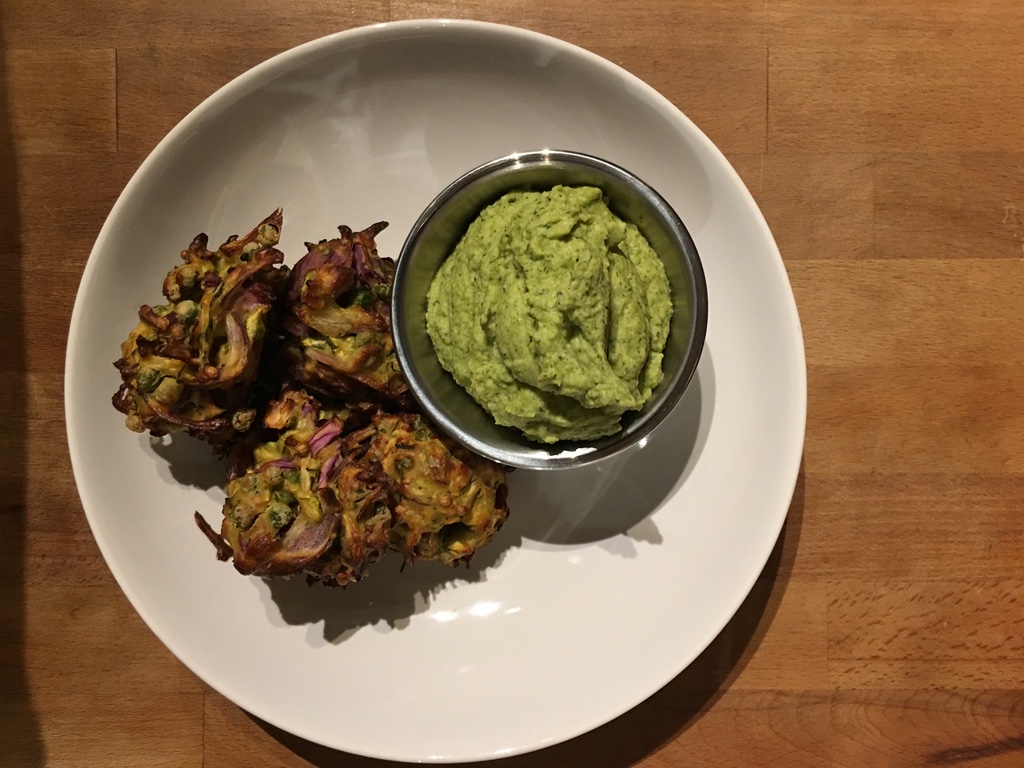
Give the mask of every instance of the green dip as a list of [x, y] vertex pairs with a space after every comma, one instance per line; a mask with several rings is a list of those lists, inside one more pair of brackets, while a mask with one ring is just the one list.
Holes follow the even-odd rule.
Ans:
[[608, 209], [598, 188], [558, 186], [547, 192], [511, 192], [483, 210], [439, 270], [428, 291], [427, 329], [441, 364], [500, 425], [513, 426], [535, 441], [588, 440], [618, 432], [622, 413], [642, 408], [662, 378], [662, 357], [673, 309], [663, 263], [634, 224], [623, 222]]

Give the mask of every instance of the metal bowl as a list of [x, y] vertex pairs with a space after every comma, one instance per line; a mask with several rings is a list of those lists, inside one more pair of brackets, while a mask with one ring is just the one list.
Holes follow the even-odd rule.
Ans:
[[[634, 445], [655, 428], [676, 405], [691, 380], [703, 348], [707, 319], [707, 291], [702, 266], [692, 238], [672, 208], [654, 189], [623, 168], [596, 157], [575, 152], [547, 150], [510, 155], [487, 163], [461, 176], [440, 193], [416, 221], [401, 250], [394, 279], [392, 317], [397, 356], [416, 400], [440, 428], [471, 450], [513, 468], [558, 469], [578, 467], [615, 455]], [[624, 413], [621, 432], [592, 441], [564, 441], [548, 445], [532, 442], [516, 429], [496, 425], [491, 416], [441, 367], [426, 329], [427, 292], [434, 275], [480, 211], [509, 191], [528, 189], [545, 190], [557, 185], [599, 187], [614, 214], [637, 225], [663, 261], [671, 289], [674, 310], [663, 362], [664, 378], [642, 410]]]

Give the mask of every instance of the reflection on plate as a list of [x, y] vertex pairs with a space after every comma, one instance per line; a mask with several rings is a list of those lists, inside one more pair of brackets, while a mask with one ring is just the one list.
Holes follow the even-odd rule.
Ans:
[[[94, 535], [114, 575], [144, 620], [174, 653], [212, 687], [261, 719], [311, 741], [351, 752], [406, 761], [470, 761], [537, 749], [584, 733], [636, 705], [684, 669], [716, 635], [742, 602], [773, 548], [793, 491], [802, 447], [806, 402], [803, 348], [795, 305], [778, 251], [754, 202], [722, 155], [682, 114], [649, 87], [603, 59], [552, 38], [486, 23], [429, 21], [393, 23], [354, 30], [303, 45], [257, 67], [216, 93], [168, 135], [129, 183], [102, 230], [83, 277], [72, 321], [66, 372], [67, 432], [78, 486]], [[591, 153], [628, 167], [659, 190], [679, 212], [698, 244], [707, 274], [710, 311], [707, 345], [694, 384], [669, 419], [636, 450], [588, 469], [553, 474], [516, 471], [510, 479], [511, 521], [468, 570], [420, 563], [400, 574], [383, 562], [368, 580], [344, 591], [242, 577], [217, 559], [191, 519], [196, 508], [216, 523], [222, 496], [202, 448], [180, 439], [155, 441], [129, 433], [108, 400], [119, 384], [112, 362], [140, 304], [156, 301], [163, 276], [198, 230], [219, 242], [280, 206], [286, 209], [282, 248], [292, 261], [303, 252], [302, 241], [328, 237], [341, 222], [357, 227], [385, 218], [392, 224], [378, 239], [383, 254], [393, 255], [418, 214], [452, 178], [490, 158], [537, 148], [567, 148]]]

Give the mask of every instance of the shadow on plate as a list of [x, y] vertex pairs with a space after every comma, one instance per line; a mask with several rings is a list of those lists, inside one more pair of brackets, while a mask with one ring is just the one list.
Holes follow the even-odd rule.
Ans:
[[[575, 765], [599, 765], [605, 768], [623, 768], [634, 765], [670, 742], [679, 738], [706, 712], [711, 709], [744, 670], [772, 625], [791, 576], [802, 529], [804, 506], [804, 473], [801, 467], [787, 519], [775, 547], [755, 585], [736, 613], [719, 635], [685, 670], [641, 704], [600, 728], [560, 744], [536, 752], [502, 759], [501, 768], [558, 768]], [[294, 736], [249, 715], [250, 719], [268, 734], [292, 752], [319, 768], [398, 768], [407, 764], [366, 758], [336, 751]]]
[[[686, 481], [701, 454], [710, 431], [714, 400], [714, 371], [710, 350], [706, 348], [693, 381], [672, 413], [640, 446], [593, 466], [554, 472], [518, 470], [509, 476], [511, 518], [490, 544], [480, 549], [468, 567], [453, 568], [430, 562], [416, 563], [402, 571], [399, 558], [391, 553], [376, 565], [370, 578], [344, 590], [308, 585], [303, 577], [257, 581], [270, 622], [311, 626], [323, 623], [323, 633], [310, 632], [310, 643], [340, 643], [363, 627], [403, 629], [414, 615], [426, 611], [437, 593], [456, 584], [486, 581], [488, 570], [499, 566], [506, 553], [528, 540], [550, 546], [579, 546], [595, 544], [623, 557], [636, 557], [636, 541], [660, 545], [662, 538], [651, 515]], [[183, 434], [148, 440], [152, 452], [160, 458], [169, 481], [205, 490], [224, 489], [228, 465], [213, 458], [208, 445]]]
[[215, 457], [209, 444], [183, 433], [176, 433], [160, 438], [145, 437], [152, 452], [164, 462], [158, 466], [162, 475], [166, 472], [169, 476], [165, 478], [175, 484], [193, 487], [204, 490], [219, 488], [224, 491], [226, 487], [229, 461]]
[[678, 404], [668, 416], [640, 445], [620, 455], [581, 469], [549, 472], [519, 470], [511, 477], [509, 503], [514, 515], [508, 524], [523, 538], [548, 544], [574, 545], [601, 542], [623, 534], [649, 543], [661, 543], [661, 536], [650, 516], [685, 482], [702, 452], [710, 431], [714, 400], [714, 370], [709, 348], [705, 350], [695, 376]]
[[400, 559], [390, 554], [377, 564], [368, 579], [343, 590], [307, 585], [304, 578], [265, 580], [260, 586], [269, 620], [294, 625], [323, 624], [322, 638], [310, 635], [310, 643], [340, 643], [362, 628], [375, 625], [402, 630], [414, 615], [427, 611], [433, 598], [441, 591], [459, 583], [485, 582], [488, 570], [498, 566], [507, 552], [530, 540], [548, 545], [597, 545], [624, 557], [636, 557], [635, 541], [661, 544], [661, 535], [650, 515], [687, 479], [707, 439], [713, 407], [714, 378], [710, 355], [706, 351], [694, 380], [673, 412], [648, 438], [644, 446], [590, 467], [552, 472], [518, 470], [510, 475], [509, 520], [491, 543], [479, 550], [469, 567], [450, 568], [433, 562], [416, 563], [400, 572]]
[[427, 610], [433, 597], [451, 585], [486, 581], [488, 569], [499, 565], [506, 552], [522, 543], [503, 530], [488, 546], [479, 550], [469, 566], [451, 567], [435, 562], [420, 562], [401, 570], [401, 557], [390, 553], [375, 565], [371, 575], [365, 580], [346, 588], [335, 588], [307, 584], [304, 577], [263, 580], [260, 586], [269, 620], [294, 625], [313, 625], [323, 623], [322, 639], [309, 634], [311, 644], [340, 643], [362, 628], [377, 625], [400, 630], [408, 625], [412, 616]]

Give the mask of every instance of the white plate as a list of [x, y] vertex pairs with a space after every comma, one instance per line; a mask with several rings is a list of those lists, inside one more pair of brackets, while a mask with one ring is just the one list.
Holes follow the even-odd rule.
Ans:
[[[73, 315], [66, 367], [66, 417], [75, 477], [94, 535], [116, 579], [152, 631], [199, 677], [258, 718], [309, 740], [354, 753], [407, 761], [472, 761], [523, 752], [565, 740], [607, 722], [645, 699], [685, 668], [719, 632], [742, 602], [770, 554], [786, 514], [798, 472], [806, 413], [805, 363], [797, 312], [780, 255], [753, 199], [719, 151], [682, 113], [648, 86], [609, 62], [559, 40], [482, 22], [397, 22], [353, 30], [302, 45], [255, 68], [215, 93], [164, 139], [129, 183], [104, 225], [85, 270]], [[692, 390], [644, 448], [585, 471], [539, 474], [518, 470], [510, 480], [511, 521], [468, 571], [420, 563], [399, 575], [396, 560], [384, 560], [368, 580], [343, 591], [243, 577], [222, 562], [192, 522], [193, 509], [219, 523], [222, 474], [202, 446], [183, 439], [160, 443], [127, 431], [109, 401], [119, 382], [112, 363], [141, 303], [158, 303], [162, 278], [198, 231], [217, 242], [248, 229], [280, 204], [286, 209], [282, 247], [292, 261], [303, 252], [302, 241], [330, 237], [339, 223], [359, 228], [384, 218], [392, 224], [378, 241], [384, 255], [395, 255], [417, 215], [449, 180], [490, 158], [541, 148], [579, 149], [619, 163], [648, 181], [674, 205], [697, 242], [707, 274], [710, 314], [706, 348]]]

